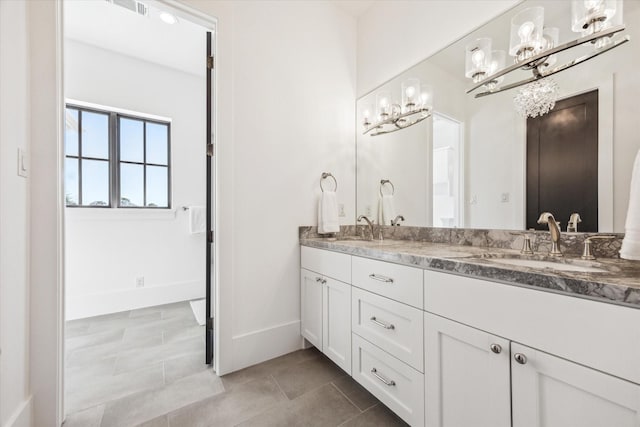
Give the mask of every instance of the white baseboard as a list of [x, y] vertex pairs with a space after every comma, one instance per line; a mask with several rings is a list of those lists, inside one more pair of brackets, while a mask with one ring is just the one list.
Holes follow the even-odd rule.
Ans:
[[302, 348], [302, 338], [300, 334], [300, 321], [298, 320], [233, 337], [233, 371], [237, 370], [298, 350]]
[[124, 311], [158, 305], [201, 298], [205, 297], [205, 283], [200, 281], [191, 281], [139, 288], [127, 289], [81, 295], [67, 295], [65, 303], [66, 320], [71, 320]]
[[32, 396], [29, 396], [16, 410], [3, 426], [4, 427], [31, 427], [32, 423]]

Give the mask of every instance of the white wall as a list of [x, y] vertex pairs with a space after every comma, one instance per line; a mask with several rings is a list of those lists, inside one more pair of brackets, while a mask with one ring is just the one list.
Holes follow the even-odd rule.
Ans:
[[28, 280], [29, 226], [29, 179], [17, 176], [17, 151], [19, 147], [29, 153], [29, 70], [26, 3], [2, 1], [0, 5], [0, 235], [0, 316], [0, 426], [27, 426], [30, 422], [30, 399], [28, 366], [29, 360], [29, 291]]
[[403, 0], [399, 1], [377, 1], [358, 21], [357, 64], [357, 93], [359, 97], [372, 90], [384, 82], [426, 58], [514, 5], [519, 0], [440, 0], [420, 1]]
[[[197, 76], [71, 40], [65, 39], [65, 96], [72, 99], [171, 119], [171, 143], [172, 211], [66, 208], [66, 319], [85, 317], [172, 302], [204, 297], [205, 287], [205, 235], [188, 233], [188, 212], [182, 211], [181, 206], [205, 205], [205, 76]], [[145, 288], [136, 288], [135, 279], [144, 276]], [[193, 42], [202, 44], [204, 56], [204, 29], [201, 39]]]

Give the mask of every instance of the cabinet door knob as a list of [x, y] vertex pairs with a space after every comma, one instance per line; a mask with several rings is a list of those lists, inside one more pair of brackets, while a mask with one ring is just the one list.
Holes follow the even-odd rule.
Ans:
[[514, 354], [514, 360], [518, 363], [523, 365], [527, 363], [527, 357], [523, 354], [519, 353], [515, 353], [517, 354]]
[[495, 344], [491, 344], [490, 347], [491, 351], [497, 354], [501, 353], [502, 349], [501, 345], [497, 344], [493, 343]]

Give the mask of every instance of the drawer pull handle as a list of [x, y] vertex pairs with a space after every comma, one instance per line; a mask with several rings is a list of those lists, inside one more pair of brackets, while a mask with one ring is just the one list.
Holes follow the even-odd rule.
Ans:
[[527, 363], [527, 359], [525, 355], [521, 353], [516, 353], [514, 356], [514, 358], [516, 362], [523, 365]]
[[316, 277], [316, 282], [318, 282], [322, 284], [326, 284], [326, 280], [320, 277]]
[[371, 279], [387, 283], [393, 283], [394, 281], [393, 279], [385, 276], [379, 275], [373, 273], [368, 276], [371, 278]]
[[392, 324], [388, 324], [380, 321], [374, 316], [370, 318], [370, 320], [379, 326], [383, 327], [385, 329], [390, 330], [394, 330], [395, 328], [396, 327]]
[[490, 347], [491, 351], [495, 353], [496, 354], [500, 354], [502, 350], [502, 347], [498, 344], [491, 344]]
[[377, 369], [375, 367], [371, 369], [371, 372], [375, 377], [388, 386], [394, 386], [396, 385], [395, 381], [387, 379], [377, 373]]

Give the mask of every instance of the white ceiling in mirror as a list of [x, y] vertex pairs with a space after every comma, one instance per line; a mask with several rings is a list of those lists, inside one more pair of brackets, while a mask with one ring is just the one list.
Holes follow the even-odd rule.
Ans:
[[[373, 5], [377, 1], [371, 0], [334, 0], [333, 4], [345, 11], [349, 14], [355, 18], [358, 18], [367, 12]], [[383, 0], [378, 0], [378, 3], [383, 2]]]
[[206, 65], [205, 53], [206, 43], [205, 35], [206, 29], [178, 16], [176, 24], [170, 25], [161, 20], [161, 13], [171, 11], [157, 7], [155, 2], [142, 2], [149, 9], [146, 17], [125, 7], [103, 0], [88, 1], [84, 0], [67, 0], [63, 2], [64, 18], [64, 37], [73, 40], [105, 49], [192, 74], [204, 76]]
[[[363, 136], [360, 115], [357, 124], [357, 213], [362, 214], [369, 210], [375, 218], [377, 210], [377, 183], [383, 178], [394, 182], [397, 194], [411, 200], [396, 199], [396, 211], [406, 217], [405, 224], [423, 226], [450, 224], [454, 226], [474, 228], [525, 229], [527, 194], [527, 121], [517, 114], [513, 101], [516, 89], [481, 98], [466, 93], [473, 81], [465, 77], [465, 44], [480, 37], [492, 37], [496, 49], [509, 49], [510, 19], [520, 10], [535, 5], [544, 6], [546, 24], [560, 27], [560, 43], [576, 39], [578, 34], [571, 31], [571, 1], [530, 0], [523, 2], [429, 58], [402, 73], [358, 100], [358, 112], [364, 104], [375, 105], [375, 95], [381, 90], [391, 91], [395, 99], [401, 99], [400, 84], [410, 78], [418, 78], [434, 88], [433, 112], [452, 121], [451, 129], [460, 124], [459, 149], [452, 155], [452, 151], [435, 153], [436, 139], [445, 137], [431, 118], [409, 129], [375, 137]], [[640, 1], [626, 0], [624, 4], [624, 21], [632, 42], [554, 76], [559, 86], [559, 97], [563, 99], [594, 90], [598, 90], [597, 167], [598, 232], [623, 232], [633, 158], [640, 147], [640, 124], [635, 113], [640, 93], [637, 71], [640, 67], [640, 57], [637, 44], [640, 40]], [[562, 161], [568, 171], [577, 163], [579, 157]], [[456, 218], [435, 218], [443, 211], [456, 213]], [[444, 179], [458, 165], [460, 173], [456, 177]], [[454, 210], [451, 205], [451, 189], [457, 189]], [[437, 209], [437, 203], [446, 202], [448, 209]], [[568, 215], [557, 218], [566, 226]], [[443, 162], [452, 165], [444, 170], [440, 167]], [[588, 51], [592, 46], [579, 46]], [[558, 63], [567, 59], [559, 56]]]

